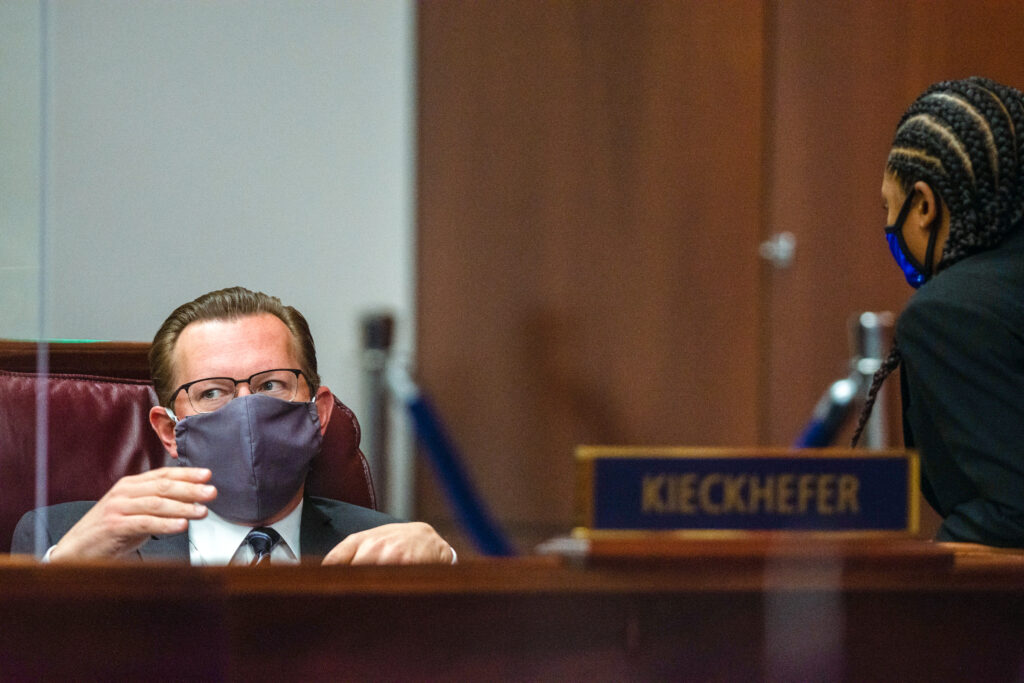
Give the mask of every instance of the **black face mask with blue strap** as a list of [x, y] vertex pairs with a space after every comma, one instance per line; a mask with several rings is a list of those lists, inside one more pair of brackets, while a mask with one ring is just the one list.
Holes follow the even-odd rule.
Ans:
[[927, 244], [925, 264], [921, 264], [913, 255], [907, 247], [903, 232], [904, 225], [914, 197], [918, 191], [913, 189], [908, 194], [901, 208], [895, 223], [885, 228], [885, 234], [892, 256], [904, 274], [909, 285], [916, 289], [932, 276], [935, 243], [937, 238], [939, 221], [938, 209], [941, 205], [936, 201], [937, 213]]

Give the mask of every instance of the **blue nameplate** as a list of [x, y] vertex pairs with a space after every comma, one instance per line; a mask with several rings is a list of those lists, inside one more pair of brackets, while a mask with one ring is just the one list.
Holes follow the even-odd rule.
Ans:
[[820, 450], [580, 447], [577, 451], [578, 484], [577, 511], [578, 534], [593, 531], [763, 531], [886, 532], [917, 533], [919, 462], [915, 452], [836, 449]]

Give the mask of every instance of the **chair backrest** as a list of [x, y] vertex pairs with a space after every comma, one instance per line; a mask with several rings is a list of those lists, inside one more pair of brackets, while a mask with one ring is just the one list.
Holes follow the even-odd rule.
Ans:
[[[43, 376], [25, 370], [36, 368], [35, 343], [0, 340], [0, 553], [9, 551], [12, 532], [20, 516], [35, 506], [37, 431], [37, 397], [44, 391], [47, 401], [47, 504], [100, 498], [120, 477], [159, 467], [171, 461], [149, 424], [148, 411], [157, 401], [151, 382], [138, 376], [149, 371], [145, 360], [149, 345], [144, 343], [63, 343], [50, 345], [50, 374]], [[307, 476], [307, 493], [376, 509], [377, 504], [367, 461], [359, 449], [360, 433], [358, 422], [351, 410], [335, 397], [335, 408], [323, 440], [323, 445]]]

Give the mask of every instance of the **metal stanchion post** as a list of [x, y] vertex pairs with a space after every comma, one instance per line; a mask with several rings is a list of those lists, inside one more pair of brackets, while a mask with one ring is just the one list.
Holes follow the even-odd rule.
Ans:
[[[880, 367], [890, 343], [893, 320], [892, 314], [888, 312], [865, 312], [853, 315], [849, 325], [851, 353], [849, 375], [831, 384], [815, 406], [810, 420], [793, 445], [798, 448], [833, 446], [840, 431], [863, 405], [875, 371]], [[861, 435], [860, 444], [871, 449], [882, 449], [888, 446], [887, 412], [888, 408], [886, 395], [881, 390], [877, 395], [875, 408]]]
[[363, 348], [362, 355], [364, 410], [361, 416], [362, 430], [362, 450], [367, 459], [380, 503], [380, 509], [388, 509], [387, 493], [389, 489], [388, 444], [389, 419], [388, 414], [389, 397], [385, 374], [393, 340], [394, 319], [390, 314], [377, 312], [364, 315], [362, 319]]
[[[851, 323], [851, 345], [853, 349], [854, 370], [860, 375], [864, 394], [870, 386], [872, 378], [884, 359], [890, 343], [893, 325], [893, 315], [889, 312], [862, 312]], [[889, 446], [888, 429], [888, 399], [885, 384], [877, 394], [874, 408], [862, 434], [862, 444], [869, 449], [883, 449]]]

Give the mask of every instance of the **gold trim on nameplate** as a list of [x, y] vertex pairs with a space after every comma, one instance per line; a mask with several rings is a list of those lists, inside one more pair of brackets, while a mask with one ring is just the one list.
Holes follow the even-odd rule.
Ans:
[[631, 539], [670, 540], [722, 540], [741, 539], [766, 535], [777, 536], [786, 536], [797, 534], [801, 537], [813, 538], [818, 537], [826, 539], [906, 538], [908, 532], [904, 530], [874, 530], [870, 529], [824, 530], [805, 530], [771, 529], [767, 530], [727, 529], [686, 529], [672, 530], [592, 529], [584, 527], [574, 527], [570, 535], [574, 538], [593, 540]]
[[849, 448], [795, 449], [782, 447], [722, 447], [626, 446], [604, 446], [582, 445], [576, 448], [576, 459], [592, 459], [612, 457], [619, 458], [656, 458], [660, 457], [673, 458], [764, 458], [789, 456], [799, 460], [801, 457], [867, 458], [917, 457], [916, 451], [897, 449], [875, 450], [865, 450]]
[[[904, 537], [908, 534], [918, 534], [920, 524], [919, 497], [920, 460], [916, 451], [895, 449], [867, 450], [846, 448], [796, 449], [781, 447], [747, 447], [603, 446], [583, 445], [577, 447], [575, 454], [576, 470], [575, 526], [571, 536], [578, 538], [612, 538], [641, 536], [663, 539], [716, 539], [768, 534], [793, 533], [808, 537], [819, 536], [831, 538], [854, 537], [858, 538], [875, 537], [881, 538]], [[760, 458], [825, 459], [881, 459], [904, 458], [908, 461], [907, 480], [907, 528], [898, 530], [860, 529], [829, 530], [687, 529], [661, 530], [629, 529], [592, 529], [595, 513], [595, 460], [618, 459], [748, 459]]]

